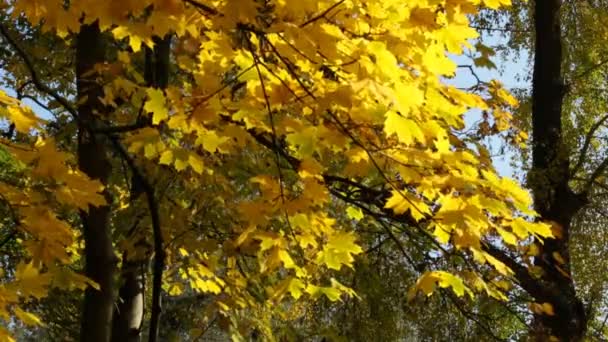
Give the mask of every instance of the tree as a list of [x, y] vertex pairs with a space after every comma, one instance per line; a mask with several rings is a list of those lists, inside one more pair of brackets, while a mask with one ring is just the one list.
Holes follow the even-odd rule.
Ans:
[[[512, 36], [512, 47], [531, 49], [541, 61], [536, 61], [535, 68], [550, 65], [553, 69], [542, 77], [536, 77], [536, 90], [541, 95], [527, 94], [539, 107], [533, 112], [521, 117], [539, 132], [537, 139], [539, 143], [534, 152], [537, 161], [529, 175], [529, 186], [536, 189], [536, 208], [556, 207], [555, 198], [544, 194], [562, 192], [559, 202], [567, 206], [569, 210], [560, 213], [562, 223], [568, 220], [567, 231], [556, 245], [568, 252], [568, 257], [562, 266], [561, 261], [550, 258], [540, 261], [548, 276], [559, 267], [570, 274], [571, 279], [562, 279], [558, 276], [548, 283], [559, 284], [571, 288], [559, 294], [569, 303], [569, 310], [551, 319], [554, 325], [568, 326], [564, 321], [571, 322], [571, 332], [578, 337], [562, 338], [575, 340], [584, 335], [590, 338], [602, 338], [604, 325], [603, 303], [605, 280], [596, 262], [606, 246], [603, 239], [604, 221], [603, 209], [605, 201], [604, 193], [605, 151], [604, 145], [605, 111], [605, 100], [603, 95], [605, 68], [605, 52], [602, 39], [606, 27], [597, 24], [606, 14], [606, 4], [600, 1], [580, 3], [564, 2], [553, 8], [552, 21], [556, 22], [551, 33], [553, 39], [541, 38], [531, 24], [535, 4], [520, 3], [507, 18], [506, 30]], [[553, 90], [551, 97], [545, 93], [556, 80], [564, 85], [562, 91]], [[551, 102], [554, 113], [547, 119], [546, 103], [541, 105], [548, 97]], [[559, 133], [556, 137], [543, 134], [549, 127]], [[542, 146], [559, 147], [557, 155], [554, 150], [547, 154]], [[546, 165], [551, 158], [551, 163], [540, 168], [538, 162], [543, 160]], [[542, 40], [541, 45], [534, 46], [534, 40]], [[545, 217], [550, 218], [556, 214], [545, 212]], [[504, 30], [493, 26], [482, 25], [492, 29]], [[553, 41], [552, 46], [547, 48], [547, 41]], [[542, 14], [552, 15], [539, 10]]]
[[[419, 262], [410, 264], [418, 279], [409, 296], [414, 299], [418, 290], [429, 296], [438, 288], [451, 288], [445, 295], [457, 303], [476, 292], [505, 300], [501, 285], [515, 271], [494, 255], [489, 243], [501, 241], [501, 251], [517, 252], [530, 247], [530, 239], [553, 236], [548, 224], [532, 221], [531, 197], [512, 180], [498, 177], [483, 146], [463, 132], [463, 113], [472, 108], [483, 109], [496, 125], [488, 134], [503, 134], [516, 146], [525, 141], [525, 134], [512, 127], [507, 111], [517, 102], [497, 81], [479, 87], [477, 95], [446, 84], [442, 78], [455, 76], [456, 66], [446, 53], [459, 54], [477, 34], [469, 25], [468, 16], [477, 14], [479, 1], [444, 2], [422, 0], [411, 2], [325, 1], [293, 3], [246, 0], [207, 3], [171, 0], [102, 3], [82, 0], [67, 4], [48, 1], [16, 0], [1, 3], [7, 17], [0, 29], [11, 50], [6, 84], [15, 90], [27, 83], [33, 97], [62, 119], [45, 121], [15, 99], [2, 93], [3, 115], [27, 140], [3, 139], [3, 145], [21, 164], [26, 177], [37, 181], [7, 187], [7, 208], [12, 208], [28, 254], [16, 270], [15, 281], [36, 278], [35, 292], [11, 290], [8, 304], [18, 305], [20, 297], [45, 296], [49, 287], [91, 284], [85, 294], [81, 339], [92, 333], [102, 342], [110, 338], [113, 311], [115, 250], [124, 255], [122, 275], [129, 278], [129, 255], [154, 255], [148, 338], [158, 339], [162, 297], [208, 293], [212, 299], [201, 321], [219, 319], [235, 336], [275, 334], [283, 321], [300, 317], [308, 299], [339, 300], [355, 293], [341, 282], [343, 266], [353, 267], [355, 256], [387, 239], [403, 261], [413, 261], [401, 241], [406, 235], [419, 251]], [[49, 53], [75, 57], [75, 82], [55, 89], [53, 75], [38, 75], [36, 65], [43, 61], [32, 56], [20, 39], [31, 29], [37, 37], [60, 37]], [[171, 81], [150, 80], [145, 55], [162, 46], [158, 37], [172, 37]], [[76, 262], [61, 254], [75, 249], [73, 236], [81, 224], [84, 238], [85, 278], [56, 266]], [[54, 220], [66, 237], [44, 243], [54, 230], [28, 227], [27, 223]], [[68, 210], [81, 209], [80, 220], [72, 227], [55, 216]], [[357, 230], [361, 221], [384, 237], [381, 241]], [[509, 1], [485, 0], [482, 4], [495, 9]], [[36, 322], [34, 315], [14, 310], [23, 321]], [[448, 265], [427, 260], [434, 254], [448, 258]], [[53, 135], [66, 137], [63, 145], [54, 144]], [[75, 145], [80, 172], [73, 168]], [[137, 186], [145, 196], [140, 204]]]

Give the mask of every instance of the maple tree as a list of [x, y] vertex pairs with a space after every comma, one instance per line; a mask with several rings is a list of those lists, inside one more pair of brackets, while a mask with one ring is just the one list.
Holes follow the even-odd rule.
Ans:
[[[531, 196], [511, 179], [497, 176], [485, 146], [463, 133], [465, 113], [474, 108], [486, 111], [484, 135], [499, 135], [515, 147], [525, 143], [526, 134], [513, 124], [510, 112], [518, 103], [497, 81], [481, 84], [472, 91], [459, 89], [445, 81], [458, 71], [448, 54], [461, 54], [477, 34], [468, 21], [482, 6], [496, 10], [508, 0], [410, 1], [221, 1], [171, 0], [104, 2], [81, 1], [6, 0], [0, 3], [3, 12], [0, 33], [9, 48], [4, 84], [18, 93], [16, 97], [0, 92], [1, 114], [10, 126], [1, 142], [16, 170], [2, 180], [2, 200], [8, 211], [23, 256], [2, 288], [2, 317], [15, 317], [26, 324], [44, 324], [33, 314], [23, 310], [24, 303], [47, 296], [49, 289], [85, 289], [81, 340], [124, 340], [125, 333], [138, 340], [142, 332], [146, 264], [153, 259], [148, 338], [158, 340], [162, 297], [206, 292], [211, 298], [198, 319], [201, 326], [220, 316], [235, 339], [254, 332], [269, 338], [275, 334], [276, 319], [296, 319], [310, 302], [323, 297], [335, 302], [358, 294], [339, 280], [343, 269], [355, 266], [355, 257], [376, 244], [357, 228], [365, 224], [383, 233], [399, 249], [402, 234], [424, 241], [420, 249], [461, 261], [460, 268], [413, 266], [419, 273], [407, 296], [412, 299], [449, 288], [450, 298], [461, 301], [480, 293], [502, 300], [514, 270], [492, 251], [525, 253], [553, 234], [550, 224], [535, 220]], [[73, 61], [72, 70], [52, 79], [57, 71], [39, 72], [48, 52], [53, 67], [66, 58]], [[55, 117], [45, 119], [21, 102], [25, 92]], [[49, 40], [53, 45], [41, 55], [25, 37], [31, 35]], [[486, 60], [487, 50], [479, 44], [480, 61]], [[191, 329], [194, 339], [205, 330]], [[540, 311], [553, 310], [539, 301]], [[84, 275], [75, 271], [75, 265], [84, 267]]]

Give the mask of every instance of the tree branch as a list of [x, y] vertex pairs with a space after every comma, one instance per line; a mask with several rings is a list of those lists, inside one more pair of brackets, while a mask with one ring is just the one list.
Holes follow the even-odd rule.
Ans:
[[528, 271], [526, 267], [518, 263], [515, 259], [496, 247], [488, 243], [482, 244], [482, 250], [483, 250], [504, 264], [512, 270], [516, 279], [521, 287], [533, 297], [538, 300], [548, 299], [548, 296], [539, 282]]
[[223, 16], [223, 14], [222, 14], [215, 9], [207, 5], [206, 5], [194, 0], [183, 0], [183, 1], [204, 12], [210, 15], [216, 15]]
[[584, 162], [593, 137], [595, 133], [608, 118], [608, 114], [604, 116], [593, 125], [587, 133], [577, 162], [573, 168], [570, 174], [576, 174], [582, 166]]
[[608, 157], [606, 157], [594, 171], [587, 181], [583, 187], [583, 193], [587, 193], [598, 178], [605, 172], [608, 167]]
[[146, 196], [148, 208], [150, 212], [153, 230], [154, 242], [154, 257], [153, 276], [152, 299], [152, 308], [150, 322], [149, 337], [149, 341], [153, 342], [157, 341], [161, 308], [162, 279], [165, 263], [165, 257], [164, 242], [162, 234], [158, 204], [155, 197], [153, 186], [138, 168], [134, 160], [128, 153], [116, 136], [107, 134], [107, 136], [133, 173], [134, 177], [140, 181]]
[[576, 81], [587, 76], [594, 71], [600, 68], [608, 63], [608, 58], [607, 58], [592, 66], [588, 69], [573, 77], [570, 83], [571, 84], [575, 81]]
[[340, 5], [345, 1], [341, 0], [329, 7], [318, 15], [314, 16], [310, 19], [300, 25], [300, 29], [324, 17], [331, 11]]
[[74, 118], [78, 119], [78, 113], [68, 100], [61, 96], [54, 90], [49, 87], [41, 81], [32, 62], [27, 54], [10, 35], [8, 31], [4, 25], [0, 23], [0, 33], [13, 48], [23, 61], [31, 76], [31, 81], [39, 91], [47, 94], [64, 107], [64, 109], [70, 113]]

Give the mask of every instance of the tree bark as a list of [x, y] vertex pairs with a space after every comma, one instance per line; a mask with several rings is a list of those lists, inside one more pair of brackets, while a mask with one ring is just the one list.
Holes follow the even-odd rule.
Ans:
[[114, 316], [112, 339], [113, 342], [136, 342], [140, 341], [143, 322], [144, 310], [144, 294], [145, 282], [144, 275], [146, 263], [139, 260], [129, 260], [126, 251], [123, 255], [123, 264], [121, 272], [121, 277], [122, 285], [119, 291], [119, 297]]
[[539, 0], [534, 2], [535, 44], [535, 54], [533, 76], [532, 109], [533, 133], [533, 163], [529, 178], [534, 198], [535, 208], [542, 218], [553, 223], [559, 236], [539, 244], [540, 252], [533, 262], [544, 271], [539, 282], [543, 291], [531, 293], [536, 301], [542, 303], [549, 302], [552, 306], [555, 314], [536, 313], [534, 317], [534, 339], [546, 342], [552, 335], [561, 341], [581, 341], [586, 331], [586, 314], [582, 303], [577, 297], [570, 270], [569, 233], [572, 219], [585, 203], [585, 196], [577, 195], [569, 186], [569, 154], [562, 135], [562, 108], [565, 91], [561, 70], [562, 58], [562, 48], [560, 15], [561, 0]]
[[[85, 275], [100, 285], [100, 291], [89, 287], [85, 291], [83, 312], [81, 322], [81, 341], [94, 342], [106, 342], [110, 340], [114, 299], [113, 280], [116, 259], [113, 254], [110, 220], [110, 200], [108, 191], [104, 192], [108, 205], [93, 207], [80, 213], [83, 228], [85, 245]], [[83, 25], [77, 37], [76, 46], [76, 66], [78, 110], [78, 162], [80, 169], [91, 178], [99, 180], [103, 185], [107, 185], [111, 170], [111, 165], [106, 146], [100, 138], [89, 132], [103, 116], [104, 106], [99, 99], [103, 94], [103, 90], [97, 79], [99, 75], [92, 71], [95, 64], [104, 62], [105, 49], [98, 22], [88, 25]]]

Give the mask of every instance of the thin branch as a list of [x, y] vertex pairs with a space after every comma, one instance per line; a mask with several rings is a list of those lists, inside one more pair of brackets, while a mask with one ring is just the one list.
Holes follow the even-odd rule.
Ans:
[[541, 285], [528, 271], [526, 267], [518, 263], [515, 259], [496, 247], [488, 243], [482, 244], [482, 250], [489, 254], [507, 266], [514, 272], [514, 276], [522, 288], [537, 300], [548, 299], [545, 301], [554, 302], [553, 298], [547, 294], [545, 290]]
[[4, 247], [5, 245], [16, 237], [18, 231], [14, 230], [8, 234], [1, 242], [0, 240], [0, 248]]
[[78, 118], [78, 113], [68, 100], [61, 96], [54, 90], [49, 87], [41, 81], [32, 62], [27, 54], [10, 35], [4, 25], [0, 23], [0, 33], [13, 48], [21, 58], [25, 64], [31, 76], [31, 80], [32, 82], [38, 90], [51, 96], [56, 101], [63, 106], [65, 110], [69, 112], [74, 118]]
[[150, 322], [149, 337], [149, 341], [155, 342], [158, 337], [159, 324], [161, 308], [162, 277], [165, 264], [165, 259], [164, 242], [160, 222], [159, 208], [155, 196], [153, 186], [138, 168], [133, 159], [118, 139], [118, 137], [108, 134], [107, 136], [112, 143], [114, 147], [125, 161], [131, 170], [135, 178], [140, 181], [147, 199], [148, 208], [150, 212], [153, 230], [154, 242], [154, 256], [153, 277], [152, 300], [152, 308]]
[[534, 31], [530, 30], [520, 30], [507, 28], [503, 28], [491, 27], [474, 25], [470, 25], [470, 27], [479, 31], [491, 31], [495, 32], [514, 33], [531, 33]]
[[268, 40], [266, 40], [266, 42], [271, 48], [271, 49], [276, 56], [280, 59], [282, 63], [286, 66], [287, 70], [291, 75], [308, 95], [313, 99], [316, 99], [315, 95], [312, 92], [303, 82], [300, 78], [295, 70], [294, 70], [292, 65], [290, 61], [280, 54], [276, 47]]
[[605, 172], [608, 167], [608, 157], [606, 157], [594, 171], [589, 178], [583, 187], [583, 193], [587, 193], [591, 188], [591, 187], [600, 176]]
[[93, 130], [94, 133], [107, 134], [122, 133], [126, 133], [134, 131], [148, 126], [149, 125], [145, 122], [139, 122], [137, 123], [118, 126], [100, 127]]
[[312, 18], [301, 24], [299, 27], [302, 28], [324, 17], [331, 11], [343, 3], [346, 0], [341, 0], [336, 3], [317, 15], [312, 17]]
[[592, 140], [595, 133], [604, 123], [608, 118], [608, 113], [595, 123], [586, 134], [584, 143], [579, 156], [578, 160], [576, 164], [571, 172], [572, 174], [576, 174], [583, 165], [589, 148], [591, 144], [591, 140]]
[[585, 77], [592, 73], [594, 71], [600, 68], [608, 63], [608, 58], [604, 60], [603, 60], [577, 75], [573, 76], [573, 77], [570, 83], [572, 83]]
[[477, 84], [474, 86], [469, 88], [476, 88], [483, 84], [485, 84], [484, 83], [477, 74], [472, 65], [459, 65], [456, 67], [460, 68], [464, 68], [469, 70], [471, 74], [476, 80]]
[[497, 336], [492, 330], [488, 324], [483, 322], [477, 317], [478, 315], [470, 311], [464, 309], [458, 299], [454, 297], [452, 293], [444, 289], [440, 289], [443, 294], [447, 297], [455, 308], [466, 318], [470, 320], [480, 327], [493, 339], [497, 341], [508, 341], [504, 339]]
[[211, 7], [194, 0], [183, 0], [183, 1], [204, 12], [210, 15], [216, 15], [223, 16], [223, 14]]

